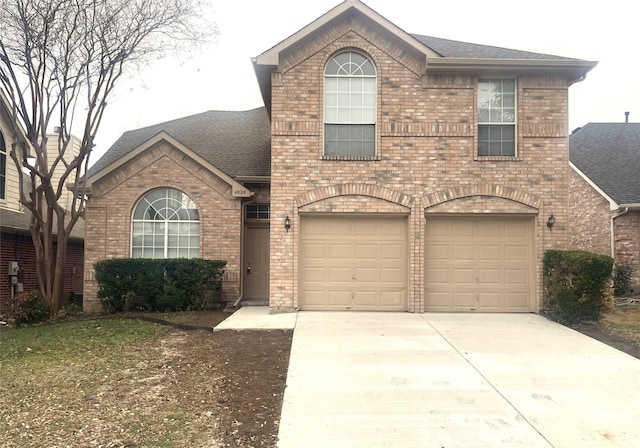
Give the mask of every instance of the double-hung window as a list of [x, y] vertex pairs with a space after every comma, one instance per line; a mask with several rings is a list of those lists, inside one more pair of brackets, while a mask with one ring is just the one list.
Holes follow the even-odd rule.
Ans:
[[478, 156], [516, 156], [516, 79], [480, 79], [478, 85]]
[[136, 258], [193, 258], [199, 256], [200, 241], [199, 230], [199, 213], [193, 201], [185, 194], [177, 189], [169, 188], [158, 188], [147, 193], [138, 203], [133, 211], [131, 257]]
[[360, 53], [353, 51], [345, 51], [334, 56], [327, 65], [325, 70], [324, 103], [324, 155], [330, 157], [334, 156], [359, 157], [372, 157], [376, 155], [375, 141], [376, 131], [376, 75], [375, 68], [369, 58]]

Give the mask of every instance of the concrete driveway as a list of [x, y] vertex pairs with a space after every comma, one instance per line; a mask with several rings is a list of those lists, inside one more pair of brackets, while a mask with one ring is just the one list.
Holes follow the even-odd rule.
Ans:
[[640, 361], [572, 330], [533, 314], [429, 314], [338, 312], [299, 312], [296, 321], [279, 433], [279, 448], [466, 447], [640, 447]]

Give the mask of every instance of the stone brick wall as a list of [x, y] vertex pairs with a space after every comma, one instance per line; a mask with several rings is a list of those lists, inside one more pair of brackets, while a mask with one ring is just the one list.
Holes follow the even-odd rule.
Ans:
[[[518, 76], [518, 157], [477, 158], [476, 78], [470, 75], [422, 76], [423, 61], [405, 47], [355, 19], [337, 24], [326, 35], [307, 42], [283, 58], [284, 62], [272, 79], [272, 221], [281, 222], [287, 214], [292, 218], [294, 227], [287, 233], [282, 226], [271, 226], [271, 283], [270, 298], [272, 308], [292, 309], [298, 306], [296, 269], [299, 213], [308, 211], [370, 213], [369, 201], [357, 196], [377, 198], [404, 208], [409, 216], [410, 238], [409, 311], [424, 311], [423, 263], [424, 215], [428, 208], [452, 200], [463, 199], [455, 205], [460, 213], [529, 213], [538, 215], [536, 246], [539, 260], [547, 248], [568, 248], [568, 189], [567, 82], [559, 77]], [[369, 55], [377, 70], [378, 103], [377, 154], [374, 160], [329, 160], [323, 156], [323, 72], [325, 64], [336, 51], [353, 47]], [[536, 303], [540, 303], [542, 278], [538, 262]], [[544, 224], [552, 212], [557, 219], [551, 233]], [[477, 209], [477, 200], [463, 198], [483, 195], [482, 209]], [[507, 207], [504, 200], [519, 203]]]
[[98, 288], [94, 275], [93, 264], [101, 259], [130, 257], [131, 229], [131, 215], [138, 200], [152, 188], [169, 187], [183, 191], [196, 203], [200, 218], [200, 258], [227, 260], [227, 266], [223, 282], [222, 301], [235, 301], [240, 295], [240, 233], [242, 200], [232, 198], [230, 185], [163, 140], [147, 150], [120, 168], [94, 183], [86, 211], [86, 243], [84, 303], [87, 310], [99, 310], [99, 300], [96, 295]]
[[640, 212], [636, 211], [631, 211], [614, 219], [615, 233], [615, 245], [616, 251], [615, 258], [615, 262], [633, 267], [632, 278], [632, 284], [636, 293], [640, 291]]
[[570, 248], [611, 256], [611, 214], [609, 202], [581, 177], [574, 169], [569, 169], [570, 196], [569, 205], [569, 217], [571, 224], [569, 230]]

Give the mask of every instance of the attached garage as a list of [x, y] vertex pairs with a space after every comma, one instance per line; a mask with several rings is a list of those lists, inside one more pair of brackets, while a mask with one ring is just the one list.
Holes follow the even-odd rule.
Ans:
[[535, 256], [535, 217], [484, 216], [480, 217], [459, 216], [455, 217], [427, 216], [425, 240], [425, 294], [427, 311], [525, 312], [534, 311]]
[[407, 310], [407, 216], [368, 216], [302, 215], [301, 221], [300, 254], [300, 282], [299, 307], [304, 310], [369, 310], [402, 311]]

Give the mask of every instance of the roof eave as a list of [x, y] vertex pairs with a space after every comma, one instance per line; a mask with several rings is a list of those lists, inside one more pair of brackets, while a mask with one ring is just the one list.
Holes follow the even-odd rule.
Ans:
[[427, 63], [427, 73], [459, 72], [485, 73], [489, 74], [509, 72], [528, 73], [557, 73], [566, 76], [570, 84], [583, 80], [591, 69], [598, 64], [593, 61], [553, 59], [508, 59], [498, 58], [494, 59], [478, 58], [428, 58]]

